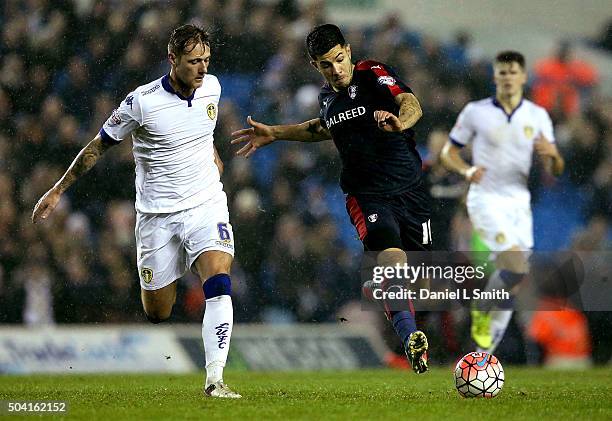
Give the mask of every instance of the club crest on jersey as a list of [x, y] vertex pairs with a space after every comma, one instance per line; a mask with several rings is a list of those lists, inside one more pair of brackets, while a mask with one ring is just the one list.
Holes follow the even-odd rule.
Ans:
[[534, 131], [533, 127], [529, 126], [525, 126], [524, 129], [524, 133], [526, 137], [530, 139], [531, 138], [533, 137]]
[[217, 110], [215, 104], [211, 103], [207, 105], [206, 109], [208, 117], [212, 120], [214, 120], [216, 116], [217, 112]]
[[349, 97], [354, 100], [357, 94], [357, 86], [355, 85], [351, 85], [350, 87], [349, 85], [348, 91]]
[[396, 82], [394, 78], [390, 76], [380, 76], [379, 78], [378, 76], [377, 82], [381, 85], [386, 85], [391, 86], [395, 85]]
[[376, 222], [378, 218], [378, 214], [377, 213], [373, 213], [375, 214], [372, 214], [368, 216], [368, 220], [373, 223]]
[[143, 268], [141, 271], [141, 275], [144, 282], [147, 284], [151, 283], [153, 279], [153, 273], [152, 269], [148, 268]]

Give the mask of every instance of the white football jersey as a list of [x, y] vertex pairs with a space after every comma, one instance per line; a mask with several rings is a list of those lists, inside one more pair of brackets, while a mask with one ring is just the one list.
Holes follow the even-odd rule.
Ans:
[[214, 160], [213, 134], [217, 119], [217, 113], [221, 90], [220, 84], [214, 75], [206, 75], [201, 86], [187, 99], [172, 89], [167, 75], [132, 91], [103, 125], [100, 134], [105, 143], [117, 144], [131, 132], [136, 169], [136, 210], [142, 213], [170, 213], [192, 208], [201, 204], [222, 191], [219, 172]]
[[535, 140], [541, 133], [552, 143], [554, 139], [552, 122], [545, 109], [524, 98], [509, 116], [498, 102], [494, 97], [468, 103], [460, 114], [455, 125], [449, 134], [452, 144], [462, 147], [473, 141], [472, 164], [486, 169], [480, 183], [471, 183], [468, 197], [483, 194], [497, 194], [528, 202], [530, 198], [527, 183], [531, 167]]

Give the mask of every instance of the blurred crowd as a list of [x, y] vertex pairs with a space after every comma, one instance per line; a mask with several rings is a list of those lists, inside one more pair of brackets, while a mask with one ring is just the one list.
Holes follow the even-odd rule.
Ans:
[[[230, 213], [236, 241], [236, 257], [232, 275], [237, 320], [253, 322], [333, 321], [340, 307], [359, 298], [358, 266], [361, 247], [344, 211], [344, 198], [337, 185], [339, 162], [332, 142], [304, 145], [279, 143], [260, 151], [250, 160], [233, 157], [236, 148], [229, 144], [229, 133], [244, 126], [247, 114], [267, 123], [299, 122], [318, 116], [317, 97], [322, 78], [308, 63], [303, 38], [312, 27], [327, 20], [323, 2], [232, 0], [178, 0], [173, 2], [124, 0], [106, 1], [15, 0], [0, 4], [0, 323], [130, 322], [144, 320], [140, 304], [134, 240], [134, 167], [129, 140], [110, 150], [94, 169], [70, 188], [54, 213], [45, 223], [34, 225], [29, 220], [34, 203], [58, 179], [82, 147], [92, 138], [112, 111], [131, 90], [168, 72], [166, 45], [171, 28], [190, 21], [213, 29], [211, 73], [219, 77], [223, 89], [215, 142], [226, 168], [222, 178], [230, 201]], [[450, 42], [442, 42], [390, 16], [369, 27], [343, 27], [355, 59], [372, 58], [392, 65], [418, 96], [425, 114], [415, 128], [434, 204], [433, 224], [437, 249], [469, 250], [472, 233], [463, 205], [466, 184], [440, 167], [438, 154], [458, 113], [468, 101], [492, 95], [490, 56], [485, 58], [468, 32], [459, 32]], [[608, 250], [612, 172], [612, 99], [598, 94], [599, 69], [573, 57], [571, 45], [561, 42], [556, 53], [538, 63], [529, 63], [531, 98], [548, 108], [554, 120], [558, 144], [567, 162], [567, 175], [555, 181], [533, 171], [534, 206], [553, 214], [566, 212], [567, 203], [573, 203], [569, 239], [557, 247], [585, 250]], [[200, 283], [194, 275], [181, 279], [173, 321], [201, 321], [203, 301]]]

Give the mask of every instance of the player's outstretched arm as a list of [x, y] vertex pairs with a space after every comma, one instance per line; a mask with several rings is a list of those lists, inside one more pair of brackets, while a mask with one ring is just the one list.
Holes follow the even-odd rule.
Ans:
[[440, 158], [443, 165], [449, 170], [461, 174], [467, 181], [477, 183], [481, 180], [484, 174], [485, 170], [484, 168], [476, 166], [469, 166], [461, 156], [460, 153], [460, 148], [454, 145], [449, 140], [445, 145], [441, 153]]
[[316, 142], [331, 139], [328, 129], [322, 126], [319, 119], [313, 119], [299, 124], [289, 125], [276, 125], [272, 126], [261, 123], [254, 120], [249, 116], [246, 121], [251, 127], [236, 131], [231, 134], [231, 143], [236, 144], [247, 143], [235, 154], [249, 157], [259, 148], [265, 146], [277, 140], [282, 140], [306, 142]]
[[42, 219], [46, 219], [50, 213], [54, 210], [58, 203], [62, 194], [81, 176], [90, 170], [96, 163], [100, 157], [111, 145], [104, 143], [99, 135], [98, 135], [84, 147], [75, 158], [66, 172], [54, 186], [42, 196], [35, 206], [32, 215], [32, 222], [35, 223]]

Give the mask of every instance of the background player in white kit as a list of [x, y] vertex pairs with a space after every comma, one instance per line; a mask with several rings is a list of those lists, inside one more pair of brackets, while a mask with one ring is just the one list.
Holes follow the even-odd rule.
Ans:
[[204, 391], [210, 397], [241, 398], [223, 383], [222, 374], [227, 359], [233, 322], [230, 270], [234, 252], [233, 236], [228, 214], [227, 199], [220, 181], [222, 166], [213, 144], [213, 137], [221, 88], [216, 77], [207, 74], [210, 57], [210, 35], [194, 25], [185, 25], [174, 29], [168, 44], [168, 57], [171, 67], [170, 74], [133, 90], [111, 115], [95, 138], [80, 152], [64, 175], [36, 204], [32, 217], [33, 222], [46, 218], [59, 202], [61, 194], [79, 177], [92, 168], [103, 153], [131, 133], [136, 167], [136, 226], [137, 256], [143, 306], [149, 321], [157, 323], [169, 318], [176, 296], [176, 281], [188, 270], [194, 270], [201, 278], [206, 301], [202, 330], [205, 351], [207, 376]]
[[[527, 79], [524, 57], [518, 52], [506, 51], [498, 54], [494, 64], [494, 80], [497, 92], [494, 97], [468, 103], [460, 114], [442, 153], [442, 161], [449, 169], [461, 174], [471, 182], [467, 199], [467, 206], [470, 219], [475, 229], [492, 253], [496, 269], [489, 279], [486, 289], [514, 289], [528, 272], [528, 257], [533, 245], [532, 215], [530, 205], [530, 195], [527, 185], [534, 150], [542, 160], [546, 170], [556, 176], [563, 172], [564, 162], [555, 145], [551, 119], [544, 109], [523, 97], [523, 89]], [[492, 352], [501, 340], [512, 315], [512, 300], [494, 306], [491, 302], [479, 302], [472, 312], [472, 336], [480, 350]], [[473, 166], [469, 166], [460, 155], [460, 149], [471, 141], [473, 145]]]

